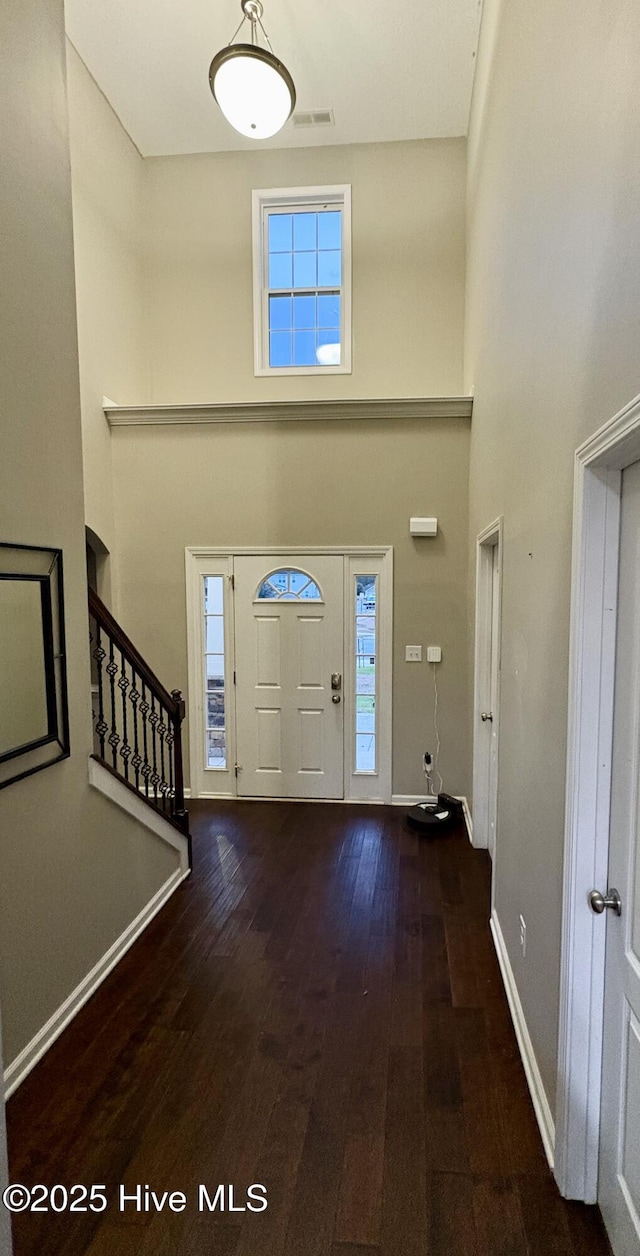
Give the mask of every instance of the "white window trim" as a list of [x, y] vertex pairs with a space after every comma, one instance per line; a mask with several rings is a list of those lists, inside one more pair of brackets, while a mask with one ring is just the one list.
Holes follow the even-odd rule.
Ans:
[[[345, 703], [344, 750], [344, 802], [390, 803], [392, 799], [392, 716], [393, 546], [300, 546], [242, 547], [186, 547], [186, 580], [189, 702], [190, 798], [238, 798], [234, 768], [236, 753], [235, 694], [230, 694], [235, 666], [233, 589], [231, 583], [234, 556], [251, 555], [308, 556], [311, 569], [313, 555], [336, 554], [344, 558], [345, 626], [343, 692]], [[204, 725], [204, 669], [203, 616], [198, 613], [200, 584], [203, 575], [228, 575], [225, 585], [225, 666], [228, 679], [227, 750], [227, 769], [205, 769], [200, 733]], [[354, 582], [356, 574], [377, 574], [379, 602], [378, 621], [378, 673], [376, 679], [376, 701], [377, 769], [375, 773], [355, 771], [355, 618], [351, 613]]]
[[[310, 375], [319, 376], [352, 373], [352, 331], [351, 308], [352, 271], [351, 250], [351, 185], [341, 185], [289, 188], [260, 189], [252, 191], [253, 246], [254, 376], [293, 376]], [[268, 340], [268, 312], [267, 257], [264, 245], [265, 235], [264, 226], [265, 210], [277, 207], [294, 209], [329, 203], [337, 204], [342, 210], [341, 348], [343, 360], [339, 366], [269, 367]]]

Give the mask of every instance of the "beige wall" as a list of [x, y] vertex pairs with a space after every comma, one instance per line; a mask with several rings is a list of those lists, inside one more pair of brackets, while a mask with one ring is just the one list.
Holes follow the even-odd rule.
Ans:
[[[470, 538], [502, 512], [505, 522], [502, 689], [496, 905], [545, 1086], [552, 1102], [555, 1089], [566, 731], [573, 452], [578, 443], [640, 391], [640, 247], [640, 141], [637, 67], [640, 54], [640, 10], [635, 0], [582, 0], [494, 3], [486, 3], [469, 147], [468, 254], [466, 384], [475, 389], [471, 453]], [[527, 956], [522, 960], [518, 942], [518, 913], [527, 920]]]
[[113, 511], [109, 431], [101, 405], [105, 395], [115, 402], [137, 404], [148, 400], [148, 365], [144, 311], [144, 271], [141, 233], [143, 160], [71, 44], [67, 40], [67, 61], [74, 242], [85, 491], [85, 519], [113, 555]]
[[[149, 159], [144, 161], [147, 313], [152, 401], [158, 403], [289, 398], [459, 394], [461, 390], [464, 271], [464, 140]], [[125, 626], [167, 683], [187, 688], [184, 547], [191, 544], [393, 544], [395, 548], [395, 623], [394, 792], [424, 793], [421, 754], [434, 746], [432, 678], [427, 668], [403, 663], [404, 644], [436, 642], [443, 646], [444, 661], [440, 670], [443, 772], [450, 791], [467, 793], [466, 619], [467, 423], [457, 421], [420, 424], [347, 423], [134, 430], [116, 429], [112, 435], [119, 611]], [[251, 188], [342, 183], [352, 183], [354, 373], [350, 376], [255, 379], [253, 373]], [[442, 531], [436, 541], [412, 541], [407, 533], [410, 514], [438, 514]]]
[[4, 1025], [4, 1060], [9, 1065], [177, 867], [177, 856], [89, 787], [87, 762], [91, 747], [82, 460], [62, 0], [44, 5], [38, 0], [5, 0], [0, 19], [0, 161], [4, 186], [0, 206], [0, 340], [5, 368], [0, 375], [2, 454], [0, 461], [0, 534], [5, 541], [63, 548], [64, 562], [71, 758], [0, 791], [0, 993]]
[[[317, 545], [390, 544], [394, 545], [395, 615], [394, 674], [394, 789], [395, 793], [425, 794], [421, 753], [434, 748], [432, 675], [428, 666], [404, 663], [405, 644], [442, 644], [444, 659], [438, 671], [442, 745], [441, 765], [446, 787], [453, 793], [467, 793], [467, 757], [466, 586], [469, 423], [463, 420], [429, 420], [423, 423], [398, 421], [227, 425], [177, 428], [117, 428], [113, 433], [115, 508], [121, 580], [120, 597], [124, 625], [166, 683], [187, 689], [184, 550], [187, 545]], [[440, 529], [437, 539], [412, 539], [407, 531], [411, 514], [438, 516]]]
[[[152, 401], [158, 403], [459, 394], [461, 388], [464, 281], [465, 140], [441, 140], [147, 159], [145, 164], [148, 315]], [[344, 375], [255, 378], [253, 374], [253, 319], [251, 193], [253, 188], [321, 185], [351, 183], [353, 204], [353, 374]]]

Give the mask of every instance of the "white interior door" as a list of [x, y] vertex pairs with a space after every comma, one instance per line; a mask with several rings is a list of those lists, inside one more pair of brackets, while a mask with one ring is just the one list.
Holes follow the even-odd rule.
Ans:
[[488, 689], [490, 718], [485, 725], [488, 731], [488, 845], [493, 860], [495, 855], [497, 814], [498, 744], [499, 667], [500, 617], [500, 561], [499, 546], [496, 542], [491, 548], [490, 594], [491, 598], [489, 662], [490, 666]]
[[640, 461], [623, 473], [619, 584], [609, 876], [609, 887], [597, 887], [601, 892], [617, 890], [623, 907], [619, 918], [611, 908], [602, 913], [602, 927], [606, 929], [606, 957], [603, 1066], [600, 1135], [599, 1200], [615, 1256], [640, 1256], [640, 843], [639, 839], [640, 703]]
[[319, 799], [342, 798], [344, 789], [343, 751], [344, 699], [342, 680], [344, 668], [344, 558], [339, 555], [238, 556], [234, 559], [235, 609], [236, 725], [239, 795]]
[[496, 843], [499, 724], [501, 578], [501, 523], [498, 521], [477, 539], [475, 666], [473, 798], [474, 840], [476, 845], [488, 848], [494, 860]]

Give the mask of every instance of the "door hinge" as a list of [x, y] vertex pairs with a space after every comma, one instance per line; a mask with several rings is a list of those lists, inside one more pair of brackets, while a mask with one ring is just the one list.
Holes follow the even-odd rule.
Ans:
[[242, 765], [241, 765], [237, 763], [234, 766], [234, 773], [236, 777], [238, 776], [239, 772], [243, 771], [242, 770]]
[[235, 576], [232, 572], [229, 577], [231, 590], [235, 590]]
[[236, 685], [236, 672], [234, 669], [233, 674], [233, 684]]

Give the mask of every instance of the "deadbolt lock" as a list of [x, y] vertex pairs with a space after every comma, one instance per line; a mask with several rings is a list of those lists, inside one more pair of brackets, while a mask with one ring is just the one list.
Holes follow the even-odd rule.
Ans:
[[342, 681], [342, 677], [341, 673], [335, 672], [331, 674], [331, 686], [332, 690], [336, 691], [341, 689]]

